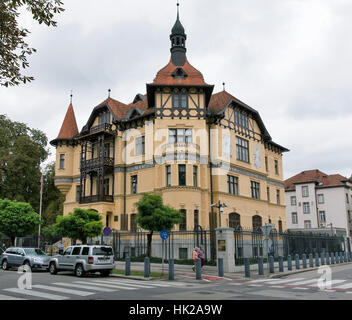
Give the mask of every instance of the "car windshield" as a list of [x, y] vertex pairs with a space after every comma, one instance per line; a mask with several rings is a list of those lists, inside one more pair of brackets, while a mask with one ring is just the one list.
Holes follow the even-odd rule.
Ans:
[[37, 249], [31, 248], [28, 248], [24, 249], [24, 250], [27, 255], [32, 255], [43, 256], [47, 254], [45, 253], [40, 249], [36, 248]]
[[96, 247], [94, 248], [93, 249], [93, 255], [99, 255], [97, 256], [102, 255], [113, 255], [112, 248], [110, 247]]

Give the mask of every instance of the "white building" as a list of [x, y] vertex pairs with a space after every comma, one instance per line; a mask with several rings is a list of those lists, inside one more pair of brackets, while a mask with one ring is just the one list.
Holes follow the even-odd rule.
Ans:
[[328, 175], [318, 170], [308, 170], [300, 173], [286, 180], [285, 181], [285, 195], [286, 207], [287, 229], [293, 229], [297, 230], [308, 229], [332, 230], [337, 228], [346, 230], [347, 242], [347, 246], [350, 246], [350, 242], [352, 211], [352, 178], [347, 178], [338, 174]]

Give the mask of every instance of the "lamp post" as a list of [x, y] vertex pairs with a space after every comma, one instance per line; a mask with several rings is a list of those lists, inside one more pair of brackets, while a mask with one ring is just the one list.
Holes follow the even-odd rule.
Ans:
[[219, 227], [221, 227], [221, 213], [223, 213], [224, 209], [222, 208], [227, 207], [226, 203], [221, 203], [220, 199], [218, 202], [218, 203], [211, 204], [211, 207], [215, 207], [219, 209]]

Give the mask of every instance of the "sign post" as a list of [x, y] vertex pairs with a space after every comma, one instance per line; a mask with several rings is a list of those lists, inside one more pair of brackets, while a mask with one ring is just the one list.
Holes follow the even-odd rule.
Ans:
[[271, 231], [275, 226], [275, 225], [270, 223], [266, 223], [265, 226], [262, 226], [261, 229], [265, 237], [264, 242], [265, 240], [267, 251], [267, 259], [268, 271], [269, 269], [269, 244], [271, 247], [272, 242], [269, 238], [270, 233]]
[[164, 248], [165, 240], [168, 239], [169, 235], [169, 231], [167, 230], [163, 230], [160, 232], [160, 236], [162, 240], [162, 276], [164, 273]]

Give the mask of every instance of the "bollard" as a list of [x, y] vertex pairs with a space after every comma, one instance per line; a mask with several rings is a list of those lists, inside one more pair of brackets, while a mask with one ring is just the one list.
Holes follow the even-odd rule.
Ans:
[[218, 273], [219, 277], [223, 277], [224, 275], [224, 271], [223, 258], [218, 258]]
[[174, 280], [174, 259], [169, 259], [169, 280]]
[[331, 264], [335, 264], [334, 255], [335, 254], [331, 253], [330, 252]]
[[264, 275], [264, 270], [263, 261], [263, 257], [259, 257], [258, 260], [258, 274], [260, 275]]
[[287, 258], [287, 266], [289, 271], [292, 271], [292, 260], [291, 255], [288, 255]]
[[345, 263], [348, 262], [347, 255], [346, 251], [344, 254], [344, 261]]
[[344, 253], [340, 252], [340, 263], [341, 263], [345, 262], [343, 260], [343, 254]]
[[302, 260], [303, 268], [306, 269], [307, 267], [307, 261], [306, 254], [302, 254]]
[[352, 260], [352, 254], [350, 251], [348, 254], [348, 261], [351, 262]]
[[249, 258], [244, 258], [245, 270], [245, 277], [250, 277], [250, 263]]
[[315, 255], [315, 266], [318, 267], [319, 267], [319, 255], [317, 252]]
[[269, 256], [269, 271], [270, 273], [274, 273], [274, 260], [273, 256]]
[[128, 276], [130, 275], [131, 261], [129, 257], [128, 256], [125, 260], [125, 275]]
[[295, 262], [296, 270], [299, 270], [300, 269], [300, 265], [299, 256], [297, 253], [295, 256]]
[[279, 256], [279, 272], [284, 272], [283, 257], [281, 256]]
[[201, 272], [201, 260], [198, 258], [197, 257], [196, 264], [196, 280], [200, 280], [202, 279]]
[[309, 267], [312, 268], [313, 266], [313, 255], [311, 252], [309, 255]]
[[325, 254], [323, 253], [321, 253], [321, 265], [325, 265], [325, 259], [324, 258]]
[[326, 264], [329, 265], [330, 265], [330, 256], [328, 252], [326, 254]]
[[338, 264], [339, 263], [339, 259], [338, 252], [336, 252], [335, 255], [335, 263]]
[[146, 257], [144, 261], [144, 276], [145, 278], [149, 278], [150, 276], [150, 258], [148, 257]]

